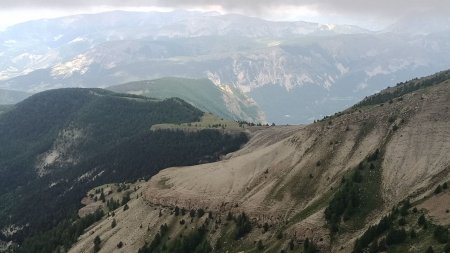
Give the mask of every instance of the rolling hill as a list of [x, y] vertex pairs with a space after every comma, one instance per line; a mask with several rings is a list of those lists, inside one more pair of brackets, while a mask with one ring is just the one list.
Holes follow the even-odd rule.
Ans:
[[178, 97], [188, 102], [200, 110], [211, 113], [220, 117], [235, 120], [244, 120], [250, 122], [265, 122], [265, 117], [263, 113], [259, 108], [256, 103], [244, 94], [238, 89], [229, 85], [216, 85], [207, 79], [164, 78], [150, 81], [140, 81], [109, 87], [108, 89], [116, 92], [140, 95], [155, 98], [164, 99], [174, 97]]

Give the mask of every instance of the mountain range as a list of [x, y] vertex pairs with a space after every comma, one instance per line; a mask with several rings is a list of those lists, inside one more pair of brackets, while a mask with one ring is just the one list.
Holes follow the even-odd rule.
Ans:
[[0, 33], [0, 42], [3, 55], [0, 66], [1, 88], [35, 92], [53, 88], [72, 87], [107, 87], [133, 81], [150, 80], [173, 76], [177, 77], [198, 79], [207, 78], [217, 85], [226, 85], [238, 89], [257, 104], [265, 115], [268, 122], [285, 123], [299, 123], [310, 122], [348, 107], [368, 95], [401, 81], [447, 69], [450, 65], [446, 52], [450, 52], [449, 33], [444, 30], [433, 30], [427, 33], [398, 32], [405, 24], [404, 20], [386, 30], [374, 32], [351, 26], [325, 25], [303, 22], [276, 22], [236, 15], [221, 15], [214, 13], [180, 12], [160, 13], [141, 13], [113, 12], [93, 15], [82, 15], [50, 20], [34, 21], [14, 26]]

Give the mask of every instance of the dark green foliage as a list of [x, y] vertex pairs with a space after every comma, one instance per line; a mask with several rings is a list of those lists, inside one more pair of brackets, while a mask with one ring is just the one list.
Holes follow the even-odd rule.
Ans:
[[360, 162], [358, 166], [359, 171], [360, 170], [364, 170], [364, 163], [362, 162]]
[[193, 209], [191, 209], [189, 214], [191, 218], [194, 218], [196, 215], [196, 211]]
[[418, 225], [422, 226], [426, 226], [426, 221], [427, 223], [425, 216], [422, 214], [418, 219]]
[[268, 223], [266, 223], [268, 222], [264, 223], [263, 227], [263, 231], [264, 233], [268, 231], [269, 227]]
[[332, 232], [338, 232], [338, 227], [341, 221], [342, 217], [346, 220], [350, 218], [357, 210], [361, 204], [360, 189], [357, 183], [353, 181], [345, 180], [338, 191], [330, 202], [328, 206], [325, 211], [325, 216], [330, 226]]
[[117, 201], [112, 198], [108, 200], [107, 201], [106, 203], [109, 210], [110, 211], [112, 211], [118, 208], [119, 206], [120, 208], [120, 204], [118, 200]]
[[204, 217], [203, 216], [205, 213], [205, 211], [201, 208], [200, 207], [197, 211], [197, 214], [198, 218]]
[[[325, 217], [332, 233], [338, 232], [341, 221], [347, 221], [356, 216], [359, 220], [364, 219], [381, 201], [378, 196], [381, 178], [380, 170], [375, 170], [374, 164], [380, 164], [382, 155], [380, 150], [376, 148], [375, 152], [370, 155], [354, 169], [348, 180], [344, 177], [343, 177], [339, 188], [332, 198], [325, 210]], [[368, 170], [363, 170], [368, 163], [374, 169]], [[357, 223], [352, 224], [357, 226]]]
[[363, 180], [363, 178], [361, 172], [360, 172], [357, 170], [353, 173], [352, 178], [353, 182], [357, 183], [361, 183]]
[[435, 190], [434, 193], [434, 194], [438, 194], [442, 192], [442, 186], [440, 185], [438, 185]]
[[228, 221], [229, 221], [233, 220], [233, 216], [231, 212], [228, 212], [226, 219]]
[[450, 253], [450, 243], [449, 243], [445, 245], [444, 249], [444, 253]]
[[[400, 210], [407, 210], [412, 207], [408, 200], [401, 202], [401, 209], [393, 208], [391, 214], [383, 218], [378, 225], [369, 227], [369, 229], [358, 239], [356, 241], [354, 249], [352, 253], [367, 253], [365, 252], [373, 253], [390, 251], [391, 248], [396, 249], [393, 245], [403, 244], [405, 242], [415, 242], [420, 237], [414, 228], [414, 225], [410, 226], [412, 228], [408, 233], [402, 226], [406, 221], [405, 217], [399, 215], [403, 212]], [[445, 243], [449, 242], [449, 235], [448, 228], [439, 225], [435, 225], [430, 222], [428, 222], [423, 214], [421, 214], [417, 223], [425, 229], [429, 227], [434, 229], [433, 235], [437, 242], [441, 243]], [[398, 217], [399, 219], [399, 226], [393, 226]], [[430, 233], [423, 230], [418, 230], [421, 234], [426, 233]]]
[[378, 242], [374, 241], [376, 242], [371, 243], [369, 249], [369, 253], [377, 253], [379, 251], [379, 247]]
[[294, 242], [292, 239], [290, 240], [288, 246], [289, 244], [289, 248], [291, 251], [294, 250], [294, 245], [295, 247]]
[[119, 249], [123, 247], [123, 243], [121, 240], [117, 245], [118, 250]]
[[[396, 217], [395, 213], [393, 213], [389, 215], [382, 218], [378, 224], [374, 226], [370, 226], [366, 231], [360, 238], [356, 240], [355, 245], [353, 251], [353, 253], [360, 253], [364, 252], [364, 249], [368, 247], [371, 242], [372, 242], [379, 236], [391, 228], [392, 224]], [[383, 242], [376, 246], [379, 248], [380, 246], [378, 245], [384, 246], [386, 243]]]
[[446, 181], [442, 186], [442, 187], [444, 190], [448, 189], [448, 184]]
[[400, 215], [403, 216], [407, 216], [409, 213], [409, 211], [408, 211], [411, 206], [410, 202], [411, 201], [408, 200], [404, 201], [400, 209]]
[[96, 236], [94, 239], [94, 252], [98, 252], [101, 248], [101, 240], [99, 236]]
[[236, 225], [236, 229], [234, 235], [236, 240], [237, 240], [244, 236], [251, 231], [251, 223], [247, 215], [243, 212], [236, 217], [235, 221]]
[[260, 251], [264, 249], [264, 246], [261, 240], [258, 240], [257, 245], [258, 246], [256, 246], [258, 251]]
[[167, 225], [162, 226], [159, 233], [158, 232], [152, 242], [139, 249], [138, 253], [203, 253], [208, 253], [212, 252], [212, 248], [206, 239], [206, 235], [207, 231], [204, 225], [185, 236], [179, 237], [167, 244], [165, 243], [167, 232]]
[[218, 250], [222, 249], [223, 245], [222, 244], [222, 239], [220, 238], [219, 237], [215, 244], [214, 249], [215, 250], [217, 251]]
[[410, 237], [413, 239], [417, 237], [417, 232], [413, 229], [411, 229], [410, 233]]
[[370, 162], [375, 161], [379, 158], [380, 151], [381, 150], [377, 149], [376, 150], [373, 154], [368, 157], [368, 161]]
[[314, 253], [318, 251], [318, 249], [316, 245], [315, 246], [314, 242], [310, 241], [309, 238], [306, 238], [306, 239], [303, 246], [304, 246], [304, 253]]
[[388, 249], [386, 242], [386, 239], [384, 238], [380, 240], [377, 246], [378, 246], [378, 250], [381, 252], [387, 251]]
[[401, 243], [407, 239], [407, 235], [405, 230], [403, 229], [398, 229], [400, 230], [395, 229], [391, 229], [388, 233], [386, 237], [386, 244], [389, 245], [393, 245]]
[[123, 208], [123, 211], [125, 211], [129, 209], [129, 207], [126, 203]]
[[116, 220], [114, 218], [111, 224], [111, 228], [115, 228], [117, 224]]
[[444, 244], [449, 242], [449, 234], [448, 229], [442, 226], [438, 225], [435, 229], [433, 235], [436, 240], [440, 243]]
[[103, 190], [100, 195], [100, 198], [99, 199], [103, 202], [105, 202], [105, 196]]
[[434, 250], [432, 246], [429, 246], [425, 252], [426, 253], [434, 253]]
[[58, 248], [63, 248], [68, 249], [73, 243], [77, 241], [78, 237], [83, 234], [85, 229], [101, 219], [104, 215], [103, 211], [99, 209], [93, 213], [81, 218], [74, 221], [72, 220], [65, 220], [59, 224], [54, 228], [41, 234], [38, 234], [32, 237], [26, 239], [22, 245], [19, 249], [18, 253], [39, 253], [54, 252]]
[[179, 215], [180, 211], [179, 207], [177, 205], [174, 210], [174, 215], [177, 216]]
[[283, 234], [282, 231], [278, 231], [276, 235], [276, 237], [279, 241], [280, 240], [283, 238]]
[[157, 249], [162, 247], [162, 240], [166, 235], [168, 232], [168, 228], [167, 224], [163, 224], [165, 225], [161, 225], [160, 228], [159, 232], [157, 233], [156, 234], [150, 244], [147, 244], [147, 243], [137, 252], [142, 253], [147, 253], [156, 252]]
[[121, 205], [126, 205], [130, 200], [130, 194], [129, 192], [124, 195], [126, 196], [123, 196], [121, 203]]

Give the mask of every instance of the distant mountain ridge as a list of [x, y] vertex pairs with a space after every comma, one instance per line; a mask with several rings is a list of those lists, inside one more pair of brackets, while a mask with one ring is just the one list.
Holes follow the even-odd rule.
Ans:
[[108, 87], [128, 82], [157, 79], [170, 76], [197, 79], [208, 78], [216, 84], [230, 85], [240, 90], [257, 103], [265, 114], [267, 121], [287, 124], [311, 122], [352, 105], [364, 97], [401, 81], [437, 72], [450, 67], [450, 60], [447, 56], [450, 52], [450, 35], [445, 30], [417, 34], [405, 28], [400, 20], [395, 29], [373, 32], [357, 29], [345, 29], [341, 26], [324, 25], [301, 22], [275, 22], [242, 16], [191, 12], [151, 13], [112, 12], [99, 14], [74, 16], [51, 20], [35, 21], [15, 26], [0, 34], [0, 49], [4, 54], [0, 61], [0, 88], [36, 92], [48, 89], [70, 87]]
[[31, 94], [26, 92], [21, 91], [9, 90], [0, 89], [0, 105], [16, 104], [17, 103], [25, 99], [30, 96], [31, 96]]
[[361, 28], [350, 26], [331, 26], [305, 22], [275, 22], [238, 15], [219, 15], [212, 13], [191, 12], [187, 11], [163, 12], [134, 12], [114, 11], [97, 14], [78, 15], [46, 20], [31, 21], [13, 26], [0, 33], [0, 48], [4, 54], [0, 64], [0, 79], [9, 78], [19, 74], [23, 74], [37, 69], [46, 68], [59, 62], [64, 62], [95, 45], [111, 41], [141, 39], [188, 38], [206, 36], [240, 36], [244, 35], [248, 37], [282, 37], [290, 35], [321, 34], [331, 34], [362, 33], [367, 31]]
[[178, 97], [190, 103], [197, 108], [221, 117], [234, 120], [242, 120], [250, 122], [265, 123], [266, 121], [264, 113], [260, 110], [257, 104], [238, 89], [230, 85], [216, 85], [207, 79], [201, 79], [195, 80], [183, 78], [163, 78], [157, 80], [133, 82], [110, 87], [108, 89], [116, 92], [132, 94], [162, 99], [174, 97]]

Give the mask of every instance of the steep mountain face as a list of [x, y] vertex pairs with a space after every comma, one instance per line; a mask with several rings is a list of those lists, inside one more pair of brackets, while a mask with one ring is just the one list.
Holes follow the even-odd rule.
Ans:
[[332, 26], [303, 22], [273, 22], [237, 15], [227, 15], [223, 16], [216, 13], [205, 13], [181, 11], [166, 13], [153, 12], [149, 13], [139, 13], [115, 11], [106, 13], [87, 15], [80, 15], [48, 20], [33, 21], [13, 26], [0, 34], [0, 49], [3, 53], [0, 65], [0, 79], [8, 78], [26, 73], [36, 69], [46, 68], [55, 64], [66, 61], [72, 58], [95, 45], [110, 41], [163, 38], [185, 38], [205, 36], [238, 36], [244, 34], [249, 37], [281, 37], [293, 35], [318, 34], [334, 34], [363, 33], [367, 31], [357, 27], [336, 25]]
[[[440, 199], [447, 199], [450, 193], [447, 189], [434, 192], [440, 197], [434, 197], [433, 192], [437, 186], [447, 182], [450, 178], [450, 140], [450, 70], [430, 77], [414, 80], [383, 91], [342, 112], [307, 126], [271, 127], [255, 132], [244, 148], [215, 163], [186, 167], [170, 168], [161, 171], [147, 182], [138, 182], [137, 199], [129, 203], [130, 211], [115, 210], [118, 227], [110, 228], [111, 217], [107, 217], [85, 233], [70, 252], [76, 252], [92, 249], [94, 237], [99, 236], [102, 240], [100, 252], [125, 251], [155, 252], [159, 249], [175, 252], [178, 243], [185, 245], [181, 237], [190, 242], [189, 246], [202, 252], [258, 252], [276, 252], [294, 250], [319, 248], [323, 252], [361, 252], [364, 247], [374, 246], [371, 240], [379, 235], [385, 240], [384, 244], [376, 242], [375, 246], [381, 245], [391, 251], [415, 247], [414, 252], [421, 252], [431, 245], [443, 249], [442, 243], [435, 241], [432, 234], [436, 226], [429, 222], [429, 234], [416, 223], [420, 213], [433, 217], [432, 221], [448, 226], [448, 213], [438, 213], [434, 203]], [[371, 225], [375, 224], [395, 207], [402, 205], [375, 230], [356, 246], [355, 242]], [[418, 236], [429, 236], [426, 242], [420, 239], [396, 237], [405, 229], [418, 229]], [[404, 227], [396, 232], [397, 222]], [[397, 204], [408, 198], [408, 204]], [[190, 241], [193, 236], [201, 241]], [[442, 208], [449, 208], [447, 201]], [[116, 247], [120, 240], [124, 243]]]
[[254, 100], [265, 113], [269, 122], [286, 123], [300, 123], [309, 122], [352, 105], [364, 97], [396, 83], [420, 75], [427, 75], [450, 67], [450, 62], [447, 56], [450, 51], [449, 34], [443, 31], [416, 34], [403, 29], [402, 22], [380, 33], [370, 32], [352, 27], [330, 26], [300, 22], [272, 22], [235, 15], [219, 15], [212, 13], [179, 12], [167, 13], [115, 13], [100, 14], [69, 17], [55, 20], [38, 21], [15, 26], [0, 35], [4, 55], [0, 70], [1, 76], [0, 87], [28, 91], [40, 91], [52, 88], [73, 87], [106, 87], [127, 82], [156, 79], [168, 76], [191, 78], [208, 78], [216, 84], [235, 86]]
[[227, 85], [216, 85], [207, 79], [200, 79], [170, 78], [164, 78], [155, 80], [134, 82], [110, 87], [108, 89], [116, 92], [140, 95], [154, 98], [163, 99], [174, 97], [178, 97], [188, 102], [197, 108], [202, 110], [224, 118], [236, 120], [243, 120], [251, 122], [266, 122], [264, 114], [259, 108], [255, 102], [233, 86]]
[[191, 132], [172, 130], [150, 130], [153, 125], [165, 123], [178, 124], [199, 121], [204, 113], [182, 100], [177, 98], [162, 100], [152, 99], [140, 96], [115, 93], [107, 90], [74, 88], [48, 91], [37, 94], [19, 103], [0, 115], [0, 201], [0, 241], [13, 239], [20, 242], [26, 236], [44, 231], [54, 226], [75, 211], [84, 192], [88, 189], [106, 182], [119, 182], [151, 176], [161, 169], [170, 166], [188, 165], [217, 160], [221, 154], [237, 149], [247, 139], [244, 134], [229, 135], [215, 130], [202, 130]]
[[0, 105], [16, 104], [17, 103], [23, 100], [31, 95], [32, 94], [20, 91], [8, 90], [0, 89]]

